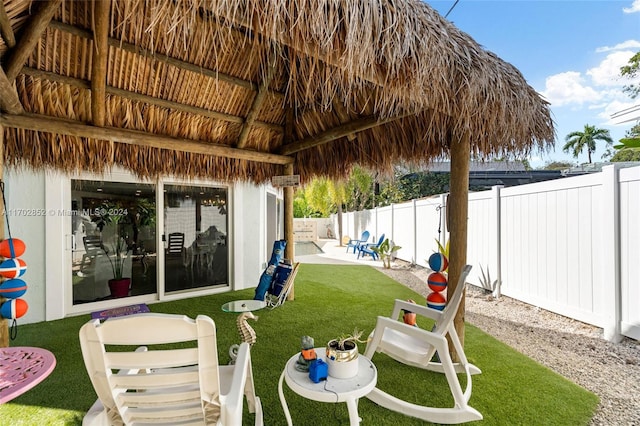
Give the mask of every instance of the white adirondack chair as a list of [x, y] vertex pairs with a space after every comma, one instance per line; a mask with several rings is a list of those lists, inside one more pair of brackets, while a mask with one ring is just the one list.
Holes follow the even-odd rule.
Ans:
[[[448, 302], [443, 311], [396, 299], [391, 317], [378, 317], [375, 329], [371, 334], [364, 355], [371, 359], [376, 352], [385, 353], [396, 360], [405, 364], [445, 374], [454, 400], [454, 407], [432, 407], [419, 405], [401, 400], [377, 388], [366, 396], [377, 404], [391, 410], [434, 423], [452, 424], [478, 420], [482, 420], [482, 415], [476, 410], [468, 405], [472, 387], [471, 375], [481, 373], [480, 369], [469, 363], [455, 330], [453, 320], [461, 301], [467, 275], [471, 269], [471, 265], [465, 265], [455, 291], [448, 295]], [[401, 310], [407, 310], [436, 321], [435, 327], [430, 331], [411, 326], [398, 320]], [[448, 335], [461, 362], [452, 363], [446, 336]], [[465, 373], [467, 377], [465, 391], [463, 392], [456, 373]], [[437, 352], [440, 362], [432, 361]]]
[[[80, 342], [86, 369], [99, 398], [83, 419], [83, 425], [125, 425], [154, 424], [177, 425], [242, 425], [244, 395], [247, 400], [248, 411], [255, 414], [255, 425], [263, 425], [261, 401], [255, 394], [249, 345], [242, 342], [235, 365], [218, 365], [215, 324], [211, 318], [200, 314], [195, 320], [181, 315], [145, 313], [109, 319], [102, 323], [98, 320], [88, 322], [80, 330]], [[148, 349], [144, 347], [132, 350], [136, 345], [154, 345]]]

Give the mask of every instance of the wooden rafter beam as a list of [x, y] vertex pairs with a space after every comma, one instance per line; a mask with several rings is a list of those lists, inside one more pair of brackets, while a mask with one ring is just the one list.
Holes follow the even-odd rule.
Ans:
[[106, 114], [106, 86], [107, 70], [108, 46], [107, 42], [108, 38], [109, 22], [110, 0], [93, 0], [93, 20], [94, 24], [93, 45], [93, 54], [91, 72], [91, 107], [93, 124], [97, 126], [104, 126]]
[[275, 63], [272, 63], [269, 67], [268, 74], [262, 82], [249, 110], [247, 117], [242, 127], [236, 147], [241, 149], [245, 147], [249, 133], [251, 127], [255, 121], [258, 113], [266, 97], [270, 83], [275, 73]]
[[143, 131], [129, 130], [111, 127], [98, 127], [86, 124], [78, 121], [55, 118], [48, 116], [27, 113], [22, 115], [0, 114], [0, 126], [71, 136], [88, 138], [103, 141], [116, 142], [141, 146], [222, 157], [236, 159], [283, 165], [293, 162], [293, 158], [287, 156], [269, 153], [239, 149], [202, 141], [151, 134]]
[[288, 155], [328, 143], [337, 139], [362, 131], [402, 119], [413, 114], [403, 114], [403, 115], [380, 120], [375, 116], [367, 116], [338, 126], [319, 134], [297, 142], [281, 146], [277, 151], [279, 154]]
[[13, 114], [22, 114], [24, 111], [19, 99], [17, 92], [9, 80], [1, 67], [0, 68], [0, 111], [7, 112]]
[[[332, 102], [333, 109], [336, 113], [339, 119], [341, 124], [349, 123], [350, 119], [349, 115], [346, 109], [343, 105], [338, 99], [334, 99], [333, 104]], [[351, 133], [346, 136], [349, 141], [353, 142], [356, 138], [355, 133]]]
[[[204, 75], [208, 77], [250, 90], [257, 91], [258, 87], [255, 83], [214, 70], [207, 69], [200, 66], [177, 59], [128, 43], [109, 37], [108, 40], [108, 45], [132, 53], [145, 57], [151, 57], [158, 61], [175, 67], [181, 69]], [[89, 31], [67, 24], [56, 21], [50, 21], [49, 27], [72, 34], [83, 38], [92, 39], [92, 35]], [[269, 93], [280, 96], [284, 94], [269, 89]]]
[[51, 0], [44, 2], [34, 2], [40, 5], [38, 10], [29, 20], [25, 26], [15, 46], [6, 54], [5, 67], [5, 72], [9, 81], [13, 81], [19, 73], [29, 56], [40, 39], [42, 34], [51, 20], [54, 14], [60, 6], [62, 0]]
[[16, 43], [15, 35], [13, 31], [9, 17], [4, 6], [4, 2], [0, 1], [0, 34], [4, 40], [6, 45], [10, 48], [14, 47]]
[[[199, 115], [228, 122], [240, 124], [244, 122], [243, 118], [238, 116], [209, 110], [202, 108], [179, 103], [133, 92], [106, 85], [105, 89], [106, 93], [114, 95], [131, 100], [187, 113]], [[46, 71], [37, 70], [29, 67], [23, 67], [21, 72], [26, 75], [55, 82], [69, 85], [75, 87], [85, 89], [90, 89], [90, 83], [86, 80], [69, 77]], [[283, 133], [283, 127], [276, 124], [259, 121], [254, 121], [253, 126], [267, 128], [274, 132]]]

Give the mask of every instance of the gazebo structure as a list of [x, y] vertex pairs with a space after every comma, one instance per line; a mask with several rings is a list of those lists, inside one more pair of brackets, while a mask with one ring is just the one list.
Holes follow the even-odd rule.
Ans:
[[[534, 149], [545, 149], [554, 142], [554, 130], [548, 103], [528, 84], [517, 69], [486, 50], [421, 0], [336, 1], [320, 0], [128, 0], [60, 1], [4, 0], [0, 2], [0, 138], [5, 168], [103, 173], [117, 166], [144, 180], [169, 175], [185, 178], [263, 184], [280, 175], [299, 175], [302, 184], [315, 176], [343, 179], [355, 163], [385, 173], [398, 161], [421, 162], [449, 156], [452, 163], [450, 206], [451, 251], [450, 282], [455, 283], [465, 262], [468, 171], [469, 156], [522, 154]], [[292, 186], [284, 189], [284, 235], [293, 242]]]

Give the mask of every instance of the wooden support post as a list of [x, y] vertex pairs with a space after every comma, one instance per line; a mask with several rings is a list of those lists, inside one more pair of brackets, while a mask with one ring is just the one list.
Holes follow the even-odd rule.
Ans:
[[[9, 319], [0, 319], [0, 347], [9, 347]], [[4, 155], [4, 127], [0, 125], [0, 181], [3, 177]], [[2, 197], [0, 197], [0, 212], [2, 213], [0, 216], [1, 223], [0, 224], [0, 240], [4, 240], [4, 228], [5, 206]], [[0, 304], [2, 304], [6, 299], [0, 296]], [[4, 279], [0, 278], [0, 282]]]
[[91, 74], [91, 101], [92, 121], [95, 126], [103, 127], [105, 125], [106, 109], [106, 81], [107, 75], [108, 37], [109, 20], [110, 0], [94, 0], [94, 41], [93, 56]]
[[[460, 139], [451, 141], [450, 151], [451, 161], [450, 190], [449, 203], [447, 210], [449, 220], [450, 244], [448, 276], [448, 293], [454, 291], [463, 268], [466, 263], [467, 243], [468, 195], [470, 150], [470, 133], [465, 132]], [[461, 304], [454, 320], [454, 324], [461, 343], [464, 345], [465, 293], [463, 293]], [[459, 358], [450, 344], [450, 350], [455, 360]]]
[[[292, 263], [295, 263], [295, 254], [293, 222], [293, 209], [294, 187], [290, 186], [284, 188], [284, 232], [287, 243], [285, 250], [285, 258], [290, 259]], [[293, 164], [288, 164], [284, 166], [284, 175], [293, 175]], [[286, 300], [294, 300], [294, 284], [292, 283], [291, 289]]]

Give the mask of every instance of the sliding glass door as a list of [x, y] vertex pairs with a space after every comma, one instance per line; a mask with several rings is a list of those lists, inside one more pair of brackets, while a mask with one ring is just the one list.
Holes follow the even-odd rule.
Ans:
[[228, 252], [228, 190], [224, 187], [164, 184], [164, 197], [163, 228], [165, 293], [179, 292], [210, 287], [227, 286], [229, 281]]
[[[164, 184], [161, 196], [157, 197], [156, 184], [85, 179], [71, 179], [71, 203], [68, 215], [71, 226], [71, 265], [73, 305], [77, 305], [147, 295], [156, 295], [149, 298], [162, 298], [164, 294], [176, 294], [182, 292], [229, 286], [228, 235], [228, 188], [219, 186]], [[157, 198], [162, 204], [159, 209], [156, 205]]]
[[157, 293], [155, 261], [156, 253], [156, 186], [151, 184], [74, 179], [71, 182], [71, 206], [68, 212], [72, 227], [72, 292], [74, 305], [125, 297]]

